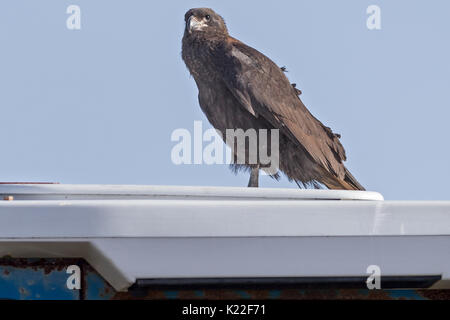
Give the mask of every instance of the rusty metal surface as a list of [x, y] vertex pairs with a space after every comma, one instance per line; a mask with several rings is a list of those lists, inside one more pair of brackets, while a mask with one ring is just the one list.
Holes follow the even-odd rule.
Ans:
[[65, 269], [68, 265], [80, 263], [80, 259], [66, 259], [63, 261], [59, 259], [14, 259], [5, 257], [0, 260], [0, 299], [35, 300], [78, 300], [80, 297], [80, 291], [69, 290], [66, 285], [67, 274]]
[[137, 292], [117, 293], [111, 299], [123, 300], [126, 299], [183, 299], [230, 300], [240, 299], [257, 300], [275, 299], [298, 300], [431, 300], [450, 300], [450, 290], [360, 290], [356, 289], [310, 290], [296, 290], [291, 289], [287, 290], [206, 290], [186, 291], [182, 290], [176, 291], [170, 291], [150, 290], [138, 293]]
[[[325, 300], [450, 300], [450, 290], [372, 290], [350, 289], [313, 289], [299, 290], [295, 289], [275, 290], [218, 289], [196, 290], [156, 290], [149, 288], [132, 287], [128, 292], [116, 292], [84, 259], [23, 259], [4, 257], [0, 259], [0, 298], [5, 299], [64, 299], [107, 300], [183, 299], [232, 300], [241, 299], [259, 299]], [[66, 271], [69, 265], [76, 265], [80, 267], [81, 273], [81, 286], [80, 290], [67, 289], [66, 282], [68, 275]]]
[[21, 269], [28, 269], [36, 271], [42, 269], [46, 275], [52, 272], [57, 271], [63, 271], [68, 265], [75, 264], [87, 264], [83, 259], [74, 259], [70, 258], [64, 259], [52, 259], [36, 258], [32, 259], [28, 258], [13, 258], [9, 256], [5, 256], [0, 259], [0, 266], [5, 267], [11, 267]]

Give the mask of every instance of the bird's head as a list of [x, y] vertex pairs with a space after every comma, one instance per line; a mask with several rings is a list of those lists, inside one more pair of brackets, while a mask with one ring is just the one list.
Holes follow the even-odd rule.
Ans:
[[219, 15], [211, 9], [207, 8], [195, 8], [187, 11], [185, 15], [185, 24], [186, 22], [185, 32], [190, 35], [194, 34], [203, 33], [211, 33], [228, 34], [228, 32], [224, 19]]

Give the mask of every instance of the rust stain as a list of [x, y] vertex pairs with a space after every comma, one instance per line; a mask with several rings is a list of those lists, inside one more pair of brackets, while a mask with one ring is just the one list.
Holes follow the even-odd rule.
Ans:
[[[276, 299], [287, 300], [399, 300], [414, 299], [414, 294], [410, 297], [401, 295], [397, 296], [392, 294], [393, 290], [371, 290], [349, 289], [317, 289], [299, 290], [295, 289], [277, 290], [280, 294], [274, 298], [271, 294], [272, 290], [243, 290], [210, 289], [206, 290], [176, 290], [176, 300], [241, 300], [243, 299], [256, 300]], [[131, 292], [116, 293], [112, 299], [117, 300], [158, 300], [167, 299], [167, 296], [163, 290], [142, 289], [138, 293], [130, 291]], [[410, 291], [425, 299], [438, 300], [446, 300], [450, 299], [450, 290], [415, 290]]]
[[424, 298], [432, 300], [450, 300], [450, 290], [417, 290], [417, 293], [424, 297]]
[[114, 295], [112, 299], [113, 300], [166, 300], [167, 298], [163, 291], [153, 290], [148, 290], [148, 291], [144, 293], [138, 292], [140, 293], [132, 292], [119, 292]]
[[66, 269], [69, 265], [73, 264], [80, 265], [85, 264], [84, 259], [70, 258], [66, 259], [50, 258], [46, 259], [46, 258], [31, 259], [25, 258], [13, 258], [10, 256], [5, 256], [0, 259], [0, 266], [7, 266], [17, 268], [27, 269], [31, 269], [35, 271], [42, 269], [45, 275], [47, 275], [54, 271], [61, 271]]

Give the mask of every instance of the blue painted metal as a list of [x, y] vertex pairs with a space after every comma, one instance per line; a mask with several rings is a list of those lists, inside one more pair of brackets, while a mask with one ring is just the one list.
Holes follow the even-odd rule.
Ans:
[[235, 291], [239, 296], [242, 299], [250, 299], [253, 297], [245, 290], [235, 290]]
[[388, 295], [393, 299], [422, 300], [426, 300], [426, 298], [425, 298], [419, 294], [418, 293], [416, 290], [386, 290], [388, 291]]
[[[429, 299], [450, 299], [450, 290], [364, 290], [356, 289], [286, 290], [235, 290], [231, 289], [187, 290], [159, 290], [148, 288], [131, 288], [129, 292], [123, 293], [116, 292], [91, 266], [82, 259], [22, 259], [0, 258], [0, 299], [40, 300], [75, 300], [79, 299], [94, 300], [125, 299], [396, 299], [420, 300]], [[66, 283], [70, 274], [66, 273], [67, 267], [74, 264], [78, 265], [81, 270], [81, 290], [68, 289]]]
[[66, 283], [68, 275], [64, 270], [53, 269], [50, 273], [45, 267], [28, 267], [4, 266], [0, 265], [0, 299], [35, 300], [78, 300], [80, 297], [80, 290], [71, 290], [67, 288]]
[[172, 290], [168, 291], [164, 291], [164, 293], [167, 299], [177, 299], [179, 295], [179, 292], [177, 291]]
[[94, 269], [89, 267], [85, 268], [84, 279], [84, 299], [89, 300], [108, 300], [113, 298], [116, 292]]
[[270, 291], [269, 292], [269, 299], [278, 299], [281, 295], [281, 291], [279, 290], [272, 290]]

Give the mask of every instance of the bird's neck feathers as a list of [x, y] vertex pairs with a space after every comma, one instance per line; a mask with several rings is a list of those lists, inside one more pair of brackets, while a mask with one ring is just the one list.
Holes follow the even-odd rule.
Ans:
[[228, 32], [207, 31], [204, 31], [200, 32], [195, 32], [191, 34], [187, 33], [186, 35], [185, 33], [184, 39], [186, 42], [210, 45], [214, 45], [216, 43], [220, 43], [226, 41], [229, 37]]

